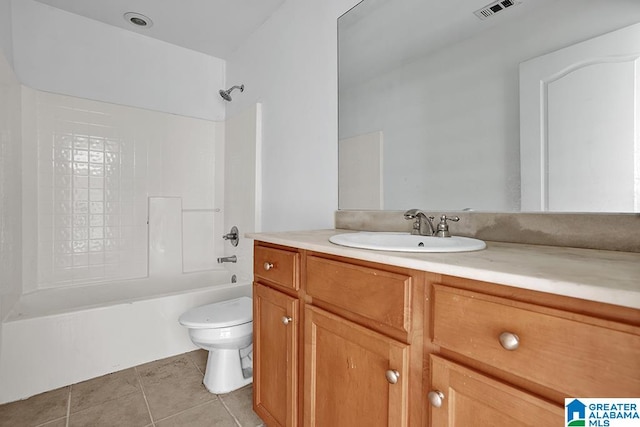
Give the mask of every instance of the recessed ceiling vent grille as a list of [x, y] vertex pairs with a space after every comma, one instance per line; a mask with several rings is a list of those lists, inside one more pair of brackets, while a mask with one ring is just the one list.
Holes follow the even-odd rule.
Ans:
[[474, 12], [477, 17], [484, 20], [508, 8], [523, 3], [519, 0], [499, 0], [489, 4], [482, 8]]

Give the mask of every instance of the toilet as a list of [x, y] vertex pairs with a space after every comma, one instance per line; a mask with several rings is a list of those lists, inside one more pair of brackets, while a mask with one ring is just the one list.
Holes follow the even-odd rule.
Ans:
[[199, 347], [209, 351], [203, 384], [211, 393], [220, 394], [227, 393], [242, 387], [252, 382], [252, 334], [253, 330], [252, 311], [252, 299], [248, 297], [238, 298], [196, 307], [182, 314], [179, 319], [179, 323], [187, 328], [192, 342]]

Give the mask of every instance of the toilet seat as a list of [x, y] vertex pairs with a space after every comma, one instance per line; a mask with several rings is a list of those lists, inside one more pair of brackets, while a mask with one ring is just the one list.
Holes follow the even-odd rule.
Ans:
[[216, 328], [222, 328], [241, 325], [252, 322], [252, 300], [248, 297], [239, 297], [239, 298], [206, 305], [194, 308], [181, 315], [179, 319], [179, 323], [184, 326], [195, 329]]

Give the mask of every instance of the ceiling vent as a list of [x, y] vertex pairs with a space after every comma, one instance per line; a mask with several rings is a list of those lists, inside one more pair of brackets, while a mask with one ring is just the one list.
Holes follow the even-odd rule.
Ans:
[[523, 2], [519, 0], [500, 0], [489, 4], [473, 13], [482, 20], [484, 20], [510, 7], [515, 6]]

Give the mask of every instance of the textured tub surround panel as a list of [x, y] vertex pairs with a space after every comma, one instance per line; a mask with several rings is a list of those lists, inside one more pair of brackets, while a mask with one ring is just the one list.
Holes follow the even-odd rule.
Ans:
[[[634, 252], [640, 252], [640, 214], [629, 213], [618, 214], [519, 213], [462, 212], [453, 212], [461, 218], [459, 222], [450, 224], [451, 234], [492, 241], [610, 250]], [[358, 211], [340, 210], [335, 213], [335, 227], [340, 229], [376, 231], [411, 231], [411, 222], [403, 219], [403, 211]], [[443, 212], [424, 212], [432, 216], [439, 217]]]
[[216, 261], [217, 253], [222, 251], [222, 242], [216, 239], [216, 220], [219, 215], [214, 209], [183, 209], [183, 199], [179, 197], [149, 197], [149, 222], [148, 226], [149, 240], [149, 266], [148, 273], [150, 277], [164, 277], [209, 270], [218, 268]]
[[148, 207], [149, 211], [148, 215], [149, 221], [148, 231], [149, 235], [149, 258], [148, 272], [151, 277], [163, 277], [182, 274], [183, 255], [182, 250], [182, 199], [175, 197], [150, 197]]
[[[25, 237], [26, 248], [37, 248], [36, 268], [31, 267], [25, 278], [25, 290], [48, 287], [147, 276], [147, 237], [148, 196], [171, 196], [181, 200], [183, 210], [206, 210], [213, 216], [214, 204], [215, 138], [220, 136], [219, 128], [224, 124], [42, 92], [24, 88], [23, 104], [24, 144], [24, 170], [35, 171], [25, 175], [24, 197], [34, 211], [25, 212], [25, 226], [31, 230]], [[202, 220], [188, 214], [183, 218], [190, 232], [189, 222]]]
[[435, 273], [468, 278], [539, 291], [636, 308], [640, 308], [640, 254], [634, 253], [493, 242], [487, 241], [487, 249], [481, 251], [451, 254], [435, 253], [430, 254], [400, 253], [356, 249], [334, 245], [328, 241], [329, 236], [349, 230], [320, 230], [311, 231], [272, 233], [259, 233], [250, 237], [261, 241], [374, 262], [387, 264]]
[[527, 425], [533, 420], [557, 426], [564, 421], [564, 397], [636, 397], [640, 391], [640, 282], [640, 254], [490, 242], [484, 251], [452, 254], [404, 254], [338, 247], [327, 242], [327, 237], [345, 230], [255, 234], [254, 341], [254, 410], [270, 425], [307, 425], [427, 426], [474, 425], [483, 427], [514, 424]]
[[218, 253], [222, 253], [221, 242], [217, 241], [217, 232], [222, 227], [216, 227], [216, 221], [220, 215], [212, 209], [202, 210], [182, 211], [181, 225], [182, 235], [181, 245], [182, 247], [182, 272], [189, 273], [217, 268], [216, 259]]

